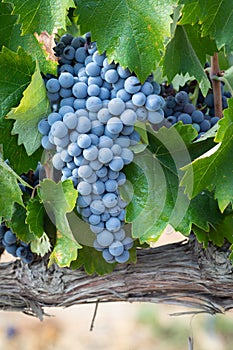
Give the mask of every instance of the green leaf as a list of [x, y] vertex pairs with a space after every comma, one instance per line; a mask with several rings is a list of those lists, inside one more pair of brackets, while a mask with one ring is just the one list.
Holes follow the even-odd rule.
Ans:
[[27, 173], [30, 169], [35, 170], [42, 155], [42, 147], [36, 151], [32, 156], [28, 156], [25, 149], [23, 145], [18, 145], [18, 137], [15, 135], [11, 135], [11, 131], [13, 127], [13, 120], [8, 120], [3, 117], [0, 121], [0, 143], [3, 147], [3, 155], [4, 159], [9, 161], [11, 166], [17, 174]]
[[55, 261], [60, 267], [69, 266], [72, 261], [77, 259], [77, 250], [81, 248], [81, 247], [75, 239], [67, 217], [67, 213], [71, 213], [75, 206], [77, 197], [77, 191], [78, 190], [74, 189], [72, 181], [68, 180], [62, 182], [56, 183], [49, 179], [45, 179], [40, 185], [38, 192], [40, 198], [44, 205], [46, 211], [50, 219], [55, 225], [57, 229], [57, 234], [55, 246], [53, 251], [50, 256], [50, 265]]
[[78, 258], [77, 260], [72, 262], [71, 264], [71, 268], [73, 269], [77, 269], [83, 266], [86, 272], [87, 273], [91, 275], [95, 273], [102, 275], [109, 273], [111, 273], [114, 269], [116, 265], [116, 263], [112, 264], [108, 263], [103, 259], [102, 254], [102, 253], [89, 246], [84, 246], [79, 252]]
[[31, 251], [42, 257], [51, 250], [51, 246], [49, 238], [45, 232], [44, 232], [42, 236], [40, 238], [38, 237], [35, 238], [30, 244]]
[[13, 107], [18, 105], [22, 97], [23, 92], [31, 81], [32, 76], [35, 70], [35, 62], [33, 62], [31, 57], [21, 48], [15, 53], [4, 47], [0, 53], [0, 118], [4, 117], [9, 111]]
[[226, 45], [232, 50], [233, 46], [233, 39], [232, 35], [233, 19], [232, 2], [228, 0], [204, 0], [206, 1], [198, 0], [181, 0], [178, 2], [185, 5], [182, 11], [183, 15], [180, 24], [186, 24], [188, 23], [193, 24], [199, 22], [201, 25], [202, 36], [209, 36], [215, 39], [219, 49]]
[[204, 71], [203, 66], [206, 60], [206, 54], [212, 54], [216, 51], [216, 47], [213, 41], [208, 38], [202, 38], [199, 29], [199, 25], [194, 26], [188, 25], [181, 26], [177, 25], [175, 33], [173, 37], [167, 45], [165, 55], [163, 59], [163, 72], [168, 78], [171, 82], [178, 73], [184, 76], [188, 73], [190, 77], [191, 76], [195, 77], [199, 83], [200, 87], [205, 95], [208, 91], [210, 85], [209, 81]]
[[[190, 201], [184, 191], [184, 189], [179, 185], [183, 174], [180, 168], [187, 164], [190, 164], [192, 158], [202, 152], [196, 148], [193, 148], [192, 140], [196, 137], [197, 133], [192, 126], [179, 123], [168, 129], [163, 127], [157, 132], [148, 131], [149, 145], [150, 149], [145, 152], [135, 156], [135, 161], [124, 169], [128, 180], [121, 192], [125, 200], [129, 201], [127, 208], [126, 220], [132, 223], [132, 234], [134, 238], [139, 238], [141, 243], [147, 242], [156, 241], [169, 223], [174, 229], [178, 230], [185, 235], [189, 234], [194, 223], [206, 231], [218, 223], [220, 213], [217, 203], [210, 194], [202, 195], [195, 199]], [[209, 149], [209, 141], [202, 144], [201, 149]], [[190, 178], [189, 186], [192, 188], [192, 179]]]
[[13, 109], [8, 113], [7, 117], [16, 120], [12, 132], [13, 135], [18, 134], [18, 141], [19, 145], [23, 144], [26, 150], [28, 155], [32, 155], [41, 145], [41, 135], [38, 130], [38, 122], [49, 113], [50, 108], [46, 93], [44, 82], [41, 76], [38, 64], [37, 63], [35, 72], [32, 77], [32, 79], [30, 84], [23, 93], [23, 97], [20, 102], [19, 106]]
[[47, 74], [47, 72], [56, 74], [56, 63], [53, 61], [48, 59], [48, 54], [43, 49], [41, 45], [33, 34], [21, 35], [21, 24], [18, 24], [19, 15], [12, 15], [13, 8], [12, 4], [8, 3], [0, 3], [0, 50], [4, 46], [13, 51], [17, 52], [20, 45], [28, 54], [32, 56], [34, 60], [38, 60], [40, 64], [41, 71]]
[[[205, 189], [211, 191], [215, 190], [215, 197], [218, 201], [219, 207], [222, 213], [228, 205], [228, 204], [233, 202], [233, 164], [231, 161], [231, 157], [233, 150], [233, 123], [228, 124], [228, 126], [222, 138], [222, 143], [213, 149], [214, 153], [195, 160], [190, 164], [184, 167], [185, 174], [182, 180], [181, 185], [186, 187], [186, 192], [190, 198], [192, 198]], [[190, 187], [190, 179], [192, 176], [193, 188]], [[225, 124], [226, 120], [221, 123]]]
[[[42, 31], [46, 31], [51, 34], [54, 28], [66, 28], [66, 18], [67, 10], [71, 7], [75, 7], [73, 0], [35, 0], [26, 1], [16, 0], [10, 0], [14, 7], [13, 13], [20, 15], [20, 21], [23, 25], [23, 34], [28, 33], [34, 34], [36, 31], [39, 35]], [[5, 3], [9, 0], [4, 0]]]
[[13, 211], [14, 203], [18, 203], [22, 206], [24, 206], [22, 199], [22, 193], [18, 185], [17, 179], [18, 180], [19, 179], [18, 175], [0, 158], [0, 212], [1, 217], [3, 217], [7, 220], [11, 218], [13, 213]]
[[170, 34], [170, 25], [171, 19], [170, 15], [173, 9], [172, 7], [177, 2], [173, 0], [168, 0], [164, 3], [160, 1], [144, 0], [126, 0], [114, 1], [104, 0], [100, 1], [96, 0], [92, 1], [79, 0], [77, 9], [79, 16], [79, 22], [82, 33], [91, 31], [93, 40], [97, 41], [98, 49], [101, 52], [106, 51], [109, 61], [113, 60], [120, 63], [123, 67], [127, 67], [136, 73], [140, 80], [144, 81], [147, 77], [156, 67], [156, 62], [160, 61], [161, 57], [161, 53], [164, 49], [164, 38]]
[[67, 236], [63, 234], [59, 231], [57, 231], [57, 237], [55, 246], [50, 256], [49, 262], [49, 266], [50, 266], [54, 263], [61, 267], [69, 267], [72, 261], [76, 260], [78, 255], [78, 254], [77, 250], [81, 248], [79, 244], [72, 239], [71, 239]]
[[8, 221], [8, 225], [16, 235], [19, 239], [27, 243], [28, 243], [35, 239], [35, 238], [34, 234], [30, 231], [28, 224], [26, 222], [26, 209], [23, 207], [15, 203], [13, 215], [10, 221]]
[[0, 49], [4, 46], [9, 47], [9, 43], [11, 42], [12, 32], [17, 21], [18, 17], [17, 15], [11, 15], [13, 9], [12, 4], [8, 3], [5, 4], [1, 2], [0, 5]]
[[26, 223], [29, 225], [30, 231], [34, 233], [34, 235], [40, 238], [43, 236], [44, 232], [44, 221], [45, 209], [38, 196], [35, 197], [30, 199], [28, 203], [26, 208], [27, 212], [26, 217]]

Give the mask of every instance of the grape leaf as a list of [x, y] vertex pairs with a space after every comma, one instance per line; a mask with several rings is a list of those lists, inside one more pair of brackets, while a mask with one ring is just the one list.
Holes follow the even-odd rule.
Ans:
[[123, 67], [127, 67], [136, 73], [140, 80], [144, 81], [147, 77], [156, 67], [156, 62], [160, 61], [161, 57], [161, 53], [164, 49], [164, 38], [170, 34], [170, 25], [171, 19], [170, 15], [173, 9], [172, 7], [177, 1], [167, 0], [165, 4], [160, 1], [144, 0], [121, 0], [117, 2], [106, 0], [99, 1], [97, 0], [88, 2], [84, 0], [77, 1], [77, 9], [79, 16], [79, 22], [82, 33], [89, 31], [92, 33], [92, 40], [96, 40], [98, 45], [98, 50], [102, 52], [106, 51], [110, 61], [113, 60], [120, 63]]
[[23, 207], [17, 204], [15, 204], [13, 214], [11, 220], [6, 224], [9, 226], [19, 239], [27, 243], [28, 243], [35, 239], [35, 238], [34, 234], [30, 231], [28, 224], [26, 222], [26, 209]]
[[0, 118], [4, 117], [8, 113], [10, 108], [14, 107], [18, 105], [22, 97], [23, 92], [30, 82], [33, 74], [35, 70], [35, 62], [33, 62], [31, 57], [21, 48], [18, 49], [17, 53], [13, 52], [7, 48], [3, 47], [2, 52], [0, 52]]
[[[30, 33], [34, 34], [36, 32], [40, 34], [42, 31], [46, 31], [51, 34], [54, 28], [66, 28], [66, 17], [67, 11], [69, 7], [75, 7], [73, 0], [32, 0], [28, 1], [28, 0], [22, 2], [21, 0], [11, 0], [11, 2], [14, 6], [13, 14], [17, 14], [20, 15], [20, 21], [23, 25], [22, 30], [23, 30], [23, 34]], [[5, 3], [9, 0], [4, 0]]]
[[33, 74], [31, 82], [24, 92], [23, 97], [20, 102], [19, 106], [13, 109], [7, 114], [7, 118], [14, 119], [16, 120], [12, 132], [13, 135], [18, 134], [18, 141], [19, 145], [23, 144], [26, 150], [28, 155], [32, 155], [41, 145], [41, 135], [38, 130], [38, 122], [49, 113], [50, 108], [48, 99], [47, 99], [45, 86], [42, 78], [40, 72], [38, 64], [37, 63], [35, 73]]
[[76, 260], [78, 255], [78, 250], [80, 247], [77, 242], [65, 235], [64, 235], [59, 231], [57, 231], [56, 243], [54, 248], [50, 256], [48, 267], [49, 265], [49, 267], [54, 263], [61, 267], [69, 267], [72, 261]]
[[27, 212], [26, 215], [26, 223], [29, 225], [30, 231], [34, 233], [34, 235], [40, 238], [43, 236], [44, 232], [44, 221], [45, 209], [43, 205], [40, 201], [38, 196], [35, 197], [30, 199], [26, 207]]
[[3, 117], [0, 121], [0, 143], [3, 147], [3, 156], [6, 161], [7, 158], [11, 166], [17, 174], [27, 173], [30, 169], [35, 170], [42, 155], [42, 148], [38, 149], [32, 156], [28, 156], [25, 149], [23, 145], [18, 145], [18, 137], [15, 135], [11, 135], [11, 131], [13, 127], [13, 120], [8, 120]]
[[0, 5], [0, 49], [4, 46], [9, 47], [9, 44], [11, 40], [12, 32], [16, 22], [17, 22], [18, 16], [16, 15], [11, 15], [13, 9], [12, 4], [8, 3], [5, 4], [1, 2]]
[[202, 38], [200, 34], [199, 27], [197, 24], [196, 26], [186, 25], [182, 26], [178, 25], [175, 30], [175, 34], [167, 45], [165, 55], [163, 59], [163, 72], [168, 78], [171, 82], [175, 78], [176, 74], [182, 74], [184, 77], [188, 72], [189, 76], [194, 76], [200, 84], [200, 87], [205, 95], [208, 91], [210, 85], [209, 81], [204, 71], [203, 66], [206, 60], [206, 55], [208, 54], [212, 55], [216, 51], [216, 47], [213, 41], [208, 38]]
[[8, 3], [0, 3], [0, 50], [4, 46], [13, 51], [17, 52], [19, 46], [21, 46], [28, 54], [32, 56], [34, 60], [38, 60], [40, 64], [41, 71], [47, 74], [47, 72], [56, 74], [56, 63], [53, 61], [48, 59], [48, 55], [42, 47], [34, 35], [32, 34], [21, 35], [21, 24], [18, 24], [19, 15], [11, 15], [13, 9], [12, 4]]
[[30, 244], [31, 251], [42, 257], [51, 250], [51, 246], [49, 238], [45, 232], [44, 232], [42, 236], [40, 238], [38, 237], [35, 238]]
[[233, 47], [232, 26], [233, 28], [233, 9], [232, 2], [228, 0], [208, 0], [204, 1], [198, 0], [181, 0], [178, 2], [185, 5], [182, 12], [181, 24], [186, 24], [188, 23], [193, 24], [199, 22], [201, 25], [202, 36], [209, 36], [215, 39], [219, 50], [226, 45], [231, 51]]
[[[185, 174], [182, 180], [181, 185], [186, 187], [186, 192], [190, 198], [194, 197], [204, 189], [211, 191], [215, 190], [215, 197], [218, 202], [220, 210], [223, 212], [228, 205], [228, 204], [233, 202], [233, 165], [231, 161], [231, 157], [233, 150], [233, 117], [230, 118], [232, 107], [229, 111], [229, 118], [223, 118], [221, 122], [219, 130], [216, 137], [219, 139], [221, 134], [221, 139], [222, 141], [217, 148], [215, 146], [215, 152], [212, 154], [195, 160], [190, 164], [184, 167]], [[190, 175], [193, 179], [193, 188], [190, 188]], [[224, 132], [221, 130], [224, 129]]]
[[73, 270], [79, 268], [83, 266], [86, 272], [87, 273], [91, 275], [95, 273], [102, 275], [109, 273], [113, 271], [116, 264], [110, 264], [105, 261], [102, 256], [101, 252], [100, 252], [89, 246], [84, 246], [79, 252], [78, 259], [74, 261], [71, 263], [71, 267]]
[[14, 203], [18, 203], [22, 206], [24, 206], [22, 199], [22, 193], [18, 185], [17, 181], [19, 178], [17, 174], [0, 158], [0, 217], [4, 217], [7, 220], [11, 218], [13, 213], [13, 211]]
[[56, 184], [55, 182], [49, 179], [45, 179], [40, 185], [38, 192], [40, 198], [44, 205], [46, 211], [50, 219], [55, 225], [57, 229], [57, 234], [55, 246], [50, 256], [50, 265], [55, 261], [60, 267], [69, 266], [72, 261], [77, 259], [77, 250], [81, 248], [81, 247], [75, 239], [74, 237], [67, 217], [67, 213], [69, 213], [73, 210], [76, 203], [77, 195], [77, 191], [74, 189], [72, 181], [68, 180]]
[[[171, 225], [185, 235], [189, 234], [194, 223], [207, 231], [210, 229], [210, 225], [214, 225], [218, 222], [220, 214], [216, 201], [209, 194], [190, 201], [184, 191], [184, 189], [179, 186], [182, 175], [181, 167], [191, 162], [191, 156], [197, 155], [201, 151], [193, 148], [192, 140], [198, 135], [192, 126], [184, 125], [179, 123], [169, 129], [163, 127], [156, 133], [151, 131], [148, 135], [150, 149], [143, 153], [135, 156], [135, 161], [124, 169], [127, 177], [131, 184], [132, 192], [127, 182], [125, 190], [121, 195], [127, 200], [124, 192], [133, 193], [132, 199], [128, 205], [126, 219], [128, 222], [132, 222], [132, 234], [134, 238], [139, 238], [141, 243], [156, 241], [169, 223]], [[209, 147], [209, 143], [204, 142], [203, 148]], [[189, 184], [192, 189], [192, 178]]]

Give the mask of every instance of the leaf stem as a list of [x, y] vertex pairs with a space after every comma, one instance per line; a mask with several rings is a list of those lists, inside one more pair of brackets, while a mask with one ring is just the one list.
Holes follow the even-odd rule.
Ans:
[[220, 80], [216, 80], [216, 78], [213, 78], [220, 75], [219, 63], [218, 58], [218, 52], [217, 54], [215, 51], [214, 56], [211, 57], [211, 63], [210, 78], [212, 82], [213, 91], [214, 97], [214, 102], [215, 116], [222, 118], [223, 114], [222, 109], [222, 101], [221, 88], [221, 84]]

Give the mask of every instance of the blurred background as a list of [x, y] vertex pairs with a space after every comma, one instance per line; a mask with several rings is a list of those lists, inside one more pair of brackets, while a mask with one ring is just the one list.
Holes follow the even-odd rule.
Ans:
[[[233, 311], [223, 315], [211, 315], [205, 314], [172, 316], [172, 314], [192, 311], [191, 309], [170, 305], [143, 303], [99, 303], [93, 329], [90, 331], [96, 304], [74, 306], [66, 309], [58, 309], [50, 308], [44, 310], [51, 316], [45, 316], [43, 323], [33, 317], [18, 313], [0, 311], [0, 350], [190, 350], [188, 343], [189, 336], [194, 338], [194, 350], [233, 350]], [[180, 234], [168, 229], [155, 245], [160, 245], [185, 239]], [[8, 261], [8, 256], [4, 253], [3, 260]]]
[[180, 307], [139, 303], [132, 304], [122, 303], [107, 303], [99, 304], [93, 330], [90, 330], [95, 305], [84, 305], [76, 306], [66, 309], [49, 309], [45, 310], [52, 316], [46, 317], [43, 322], [29, 316], [12, 312], [12, 313], [0, 311], [0, 350], [104, 350], [188, 350], [188, 336], [194, 336], [194, 350], [233, 350], [233, 314], [211, 316], [206, 314], [178, 316], [170, 316], [170, 313], [186, 311]]

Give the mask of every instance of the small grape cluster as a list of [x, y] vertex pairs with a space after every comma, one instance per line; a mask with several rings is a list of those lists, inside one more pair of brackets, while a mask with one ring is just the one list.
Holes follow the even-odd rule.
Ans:
[[0, 246], [1, 246], [10, 254], [15, 257], [17, 257], [21, 259], [24, 263], [28, 264], [33, 262], [34, 260], [34, 254], [31, 252], [29, 244], [25, 243], [22, 241], [17, 239], [16, 235], [8, 228], [6, 226], [4, 222], [0, 224]]
[[198, 137], [200, 137], [214, 125], [219, 121], [219, 117], [215, 116], [212, 116], [205, 114], [200, 110], [196, 109], [196, 107], [190, 102], [188, 93], [184, 91], [178, 91], [175, 96], [171, 95], [166, 98], [165, 106], [163, 108], [166, 119], [173, 125], [180, 121], [184, 124], [192, 124], [195, 129], [196, 129], [198, 133]]
[[163, 105], [165, 100], [159, 95], [160, 87], [150, 76], [143, 84], [128, 70], [113, 62], [109, 62], [105, 54], [99, 54], [95, 42], [90, 42], [90, 37], [88, 33], [85, 39], [81, 37], [74, 38], [68, 34], [62, 37], [55, 49], [57, 55], [61, 57], [59, 63], [58, 78], [51, 78], [46, 82], [47, 93], [54, 110], [47, 118], [40, 121], [38, 125], [38, 129], [42, 135], [42, 146], [47, 150], [55, 150], [52, 160], [54, 167], [62, 172], [61, 180], [71, 179], [78, 191], [77, 210], [96, 235], [94, 246], [97, 250], [102, 251], [103, 258], [110, 263], [116, 262], [123, 263], [129, 259], [129, 250], [133, 245], [132, 237], [127, 237], [124, 228], [126, 203], [120, 198], [119, 187], [125, 183], [126, 178], [122, 168], [133, 161], [134, 155], [130, 147], [140, 142], [140, 135], [133, 129], [136, 121], [148, 121], [154, 124], [160, 124], [164, 119]]
[[[11, 229], [7, 228], [5, 222], [2, 222], [0, 226], [0, 246], [10, 254], [15, 257], [19, 258], [25, 263], [33, 263], [35, 255], [30, 251], [30, 245], [18, 239], [15, 233], [13, 233]], [[30, 171], [26, 173], [21, 174], [21, 179], [28, 183], [31, 187], [35, 188], [39, 183], [39, 173], [42, 169], [39, 163], [35, 171]], [[23, 193], [31, 197], [33, 190], [22, 183], [18, 182], [18, 185]], [[5, 162], [8, 163], [8, 161]]]

